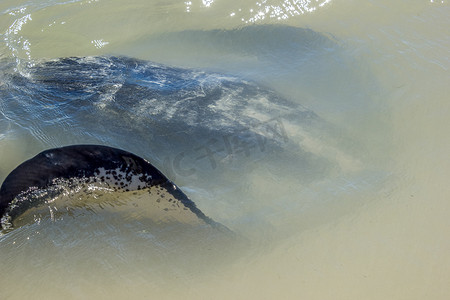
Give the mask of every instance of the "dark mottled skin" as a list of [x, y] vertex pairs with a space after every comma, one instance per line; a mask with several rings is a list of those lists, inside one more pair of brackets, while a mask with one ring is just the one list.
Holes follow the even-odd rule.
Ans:
[[186, 195], [158, 170], [147, 161], [127, 151], [100, 145], [75, 145], [47, 150], [26, 161], [20, 165], [9, 174], [3, 183], [0, 190], [0, 216], [3, 216], [8, 209], [8, 205], [20, 194], [34, 188], [45, 188], [52, 184], [53, 179], [87, 178], [96, 176], [99, 168], [103, 168], [109, 170], [121, 169], [129, 174], [142, 174], [140, 178], [146, 178], [146, 182], [147, 186], [159, 186], [165, 189], [194, 213], [199, 218], [209, 224], [214, 224], [216, 223], [204, 215]]

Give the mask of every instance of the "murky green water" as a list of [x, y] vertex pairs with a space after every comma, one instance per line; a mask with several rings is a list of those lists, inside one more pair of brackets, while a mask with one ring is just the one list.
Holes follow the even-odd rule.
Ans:
[[[2, 181], [17, 164], [45, 149], [72, 143], [101, 142], [128, 149], [150, 160], [177, 183], [206, 214], [230, 228], [239, 236], [237, 243], [197, 230], [155, 229], [127, 197], [122, 205], [83, 206], [76, 218], [46, 218], [26, 225], [0, 237], [0, 299], [46, 298], [101, 299], [131, 298], [306, 299], [448, 299], [450, 278], [448, 202], [449, 148], [448, 135], [449, 5], [447, 1], [269, 1], [98, 1], [3, 1], [0, 5], [1, 59], [14, 63], [8, 67], [2, 64], [1, 86], [9, 84], [3, 74], [28, 75], [31, 67], [42, 60], [72, 56], [123, 55], [169, 65], [234, 76], [272, 90], [285, 99], [314, 111], [326, 125], [313, 131], [293, 126], [281, 118], [288, 140], [279, 152], [257, 151], [230, 161], [224, 160], [215, 169], [206, 159], [203, 164], [184, 166], [197, 168], [195, 175], [173, 167], [178, 153], [187, 153], [184, 162], [194, 162], [199, 153], [179, 146], [168, 154], [145, 151], [153, 138], [140, 132], [138, 127], [124, 135], [99, 130], [95, 122], [68, 115], [72, 127], [65, 128], [61, 122], [49, 123], [40, 108], [17, 109], [0, 98], [0, 177]], [[334, 162], [325, 169], [308, 159], [315, 156]], [[296, 150], [300, 144], [310, 156]]]

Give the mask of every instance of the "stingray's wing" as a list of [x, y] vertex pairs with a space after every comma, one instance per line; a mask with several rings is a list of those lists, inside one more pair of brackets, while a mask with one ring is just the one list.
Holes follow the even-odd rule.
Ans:
[[174, 184], [158, 170], [147, 161], [140, 157], [124, 150], [98, 145], [74, 145], [65, 147], [47, 150], [24, 162], [15, 169], [8, 175], [0, 189], [0, 216], [7, 214], [9, 218], [13, 218], [23, 213], [28, 209], [38, 204], [28, 199], [27, 203], [19, 203], [20, 199], [36, 191], [49, 189], [62, 180], [76, 184], [100, 184], [114, 190], [129, 191], [147, 189], [153, 194], [149, 201], [156, 201], [163, 206], [165, 211], [177, 211], [179, 218], [183, 219], [183, 216], [189, 219], [195, 218], [199, 221], [213, 226], [222, 228], [223, 226], [213, 221], [197, 208], [195, 204]]

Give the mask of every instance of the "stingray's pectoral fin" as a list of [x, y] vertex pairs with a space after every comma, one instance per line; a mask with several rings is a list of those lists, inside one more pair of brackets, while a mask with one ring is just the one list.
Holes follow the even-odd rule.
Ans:
[[226, 227], [215, 222], [203, 214], [185, 194], [159, 171], [147, 161], [131, 153], [118, 149], [97, 145], [77, 145], [46, 150], [20, 165], [8, 175], [0, 189], [0, 214], [3, 228], [19, 226], [34, 216], [50, 211], [52, 217], [62, 212], [73, 215], [74, 208], [81, 207], [89, 209], [93, 207], [117, 207], [117, 209], [130, 209], [131, 205], [123, 205], [127, 200], [132, 199], [136, 211], [131, 214], [140, 217], [150, 218], [159, 224], [169, 223], [192, 224], [204, 225], [228, 231]]

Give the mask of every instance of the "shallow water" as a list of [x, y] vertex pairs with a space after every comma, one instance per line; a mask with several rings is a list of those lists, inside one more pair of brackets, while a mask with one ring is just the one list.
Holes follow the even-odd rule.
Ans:
[[[280, 151], [259, 151], [222, 161], [214, 168], [206, 160], [193, 174], [174, 169], [174, 159], [180, 152], [197, 158], [197, 153], [178, 144], [169, 155], [146, 151], [153, 139], [136, 128], [125, 135], [116, 130], [110, 134], [72, 112], [61, 122], [47, 123], [51, 110], [0, 99], [0, 179], [4, 179], [15, 166], [44, 149], [69, 143], [98, 142], [124, 147], [150, 160], [177, 183], [206, 214], [233, 230], [241, 242], [233, 242], [202, 230], [182, 231], [168, 229], [169, 234], [155, 235], [130, 200], [118, 205], [81, 208], [76, 218], [45, 218], [12, 231], [0, 238], [1, 297], [6, 299], [39, 298], [146, 298], [150, 295], [161, 298], [363, 299], [447, 299], [450, 295], [450, 248], [448, 210], [449, 143], [448, 96], [449, 1], [410, 1], [393, 4], [389, 1], [150, 1], [101, 1], [3, 1], [0, 5], [1, 49], [2, 67], [1, 88], [11, 89], [5, 73], [29, 78], [31, 70], [43, 60], [72, 56], [122, 55], [241, 79], [275, 92], [280, 97], [314, 112], [324, 125], [289, 127], [287, 120], [280, 121], [287, 130], [288, 142], [280, 144]], [[330, 164], [327, 169], [311, 163], [311, 157], [325, 157]], [[213, 135], [210, 131], [204, 134], [206, 142]], [[305, 157], [299, 147], [312, 155]]]

